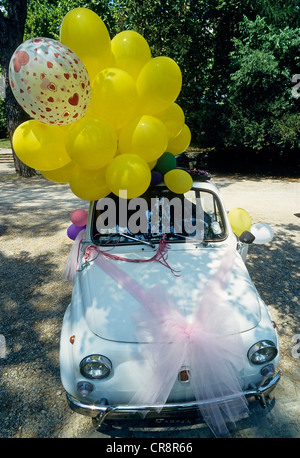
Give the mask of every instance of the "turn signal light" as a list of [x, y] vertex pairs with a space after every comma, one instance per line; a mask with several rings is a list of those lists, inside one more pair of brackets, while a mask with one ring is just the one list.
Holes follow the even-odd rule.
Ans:
[[178, 380], [183, 383], [184, 383], [188, 382], [190, 378], [190, 374], [188, 369], [186, 368], [182, 368], [178, 375]]

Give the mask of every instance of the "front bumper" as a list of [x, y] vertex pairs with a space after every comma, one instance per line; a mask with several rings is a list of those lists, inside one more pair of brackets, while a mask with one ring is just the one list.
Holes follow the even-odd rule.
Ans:
[[[67, 398], [70, 408], [77, 413], [97, 419], [96, 423], [98, 428], [105, 420], [118, 419], [123, 419], [138, 415], [144, 418], [154, 417], [158, 418], [173, 417], [180, 417], [197, 411], [201, 406], [232, 402], [236, 398], [232, 396], [228, 396], [211, 400], [186, 402], [182, 403], [169, 403], [162, 405], [108, 405], [104, 398], [98, 404], [90, 405], [79, 401], [67, 393]], [[264, 407], [266, 406], [266, 398], [275, 388], [279, 381], [281, 376], [280, 371], [272, 378], [267, 380], [263, 385], [258, 388], [245, 390], [243, 394], [249, 400], [254, 399], [259, 400], [260, 404]]]

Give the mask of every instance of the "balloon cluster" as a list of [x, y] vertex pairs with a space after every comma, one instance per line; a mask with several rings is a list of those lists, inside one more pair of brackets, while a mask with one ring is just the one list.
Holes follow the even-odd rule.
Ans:
[[266, 223], [260, 223], [252, 224], [251, 216], [245, 209], [239, 208], [234, 208], [228, 212], [228, 216], [231, 227], [236, 236], [240, 237], [244, 231], [250, 231], [254, 235], [255, 239], [253, 243], [258, 244], [263, 244], [268, 243], [272, 240], [274, 235], [274, 231], [270, 225]]
[[72, 240], [75, 240], [77, 236], [81, 231], [86, 229], [86, 226], [88, 218], [88, 212], [85, 210], [80, 208], [73, 211], [70, 216], [71, 222], [72, 224], [68, 227], [67, 232], [68, 237]]
[[151, 183], [164, 179], [167, 186], [176, 193], [183, 193], [191, 188], [192, 180], [188, 172], [176, 168], [176, 156], [185, 151], [191, 140], [191, 132], [186, 124], [183, 110], [176, 102], [182, 86], [182, 76], [180, 68], [174, 60], [165, 56], [152, 57], [148, 42], [135, 31], [122, 31], [111, 40], [105, 24], [97, 14], [86, 8], [75, 8], [67, 13], [61, 25], [60, 41], [44, 38], [33, 38], [20, 45], [12, 56], [9, 70], [11, 87], [16, 99], [32, 119], [20, 125], [13, 135], [13, 147], [19, 158], [26, 164], [41, 171], [42, 175], [55, 182], [68, 183], [73, 193], [83, 200], [96, 200], [112, 192], [118, 195], [125, 190], [128, 198], [137, 197], [144, 193]]

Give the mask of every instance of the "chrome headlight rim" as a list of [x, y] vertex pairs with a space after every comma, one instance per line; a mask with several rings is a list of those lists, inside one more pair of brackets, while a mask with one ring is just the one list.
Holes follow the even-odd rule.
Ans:
[[112, 364], [110, 360], [106, 357], [102, 355], [98, 354], [93, 354], [87, 356], [83, 358], [79, 365], [81, 375], [86, 378], [92, 380], [99, 380], [107, 378], [111, 374], [112, 368]]
[[272, 341], [266, 339], [257, 342], [249, 348], [247, 356], [250, 362], [255, 365], [259, 365], [267, 363], [275, 359], [278, 353], [278, 350], [275, 343]]

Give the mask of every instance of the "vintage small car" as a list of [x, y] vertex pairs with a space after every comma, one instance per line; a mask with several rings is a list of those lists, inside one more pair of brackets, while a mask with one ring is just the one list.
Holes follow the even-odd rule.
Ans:
[[92, 417], [94, 425], [98, 428], [110, 421], [126, 418], [150, 418], [179, 417], [193, 414], [196, 410], [217, 437], [226, 435], [228, 422], [234, 422], [247, 412], [248, 401], [257, 399], [265, 407], [267, 397], [281, 379], [278, 368], [279, 348], [276, 326], [250, 278], [245, 262], [248, 244], [257, 242], [249, 231], [238, 237], [233, 233], [220, 191], [210, 179], [194, 181], [191, 191], [183, 195], [174, 194], [163, 184], [149, 187], [145, 195], [134, 199], [118, 198], [112, 195], [91, 203], [86, 230], [80, 233], [73, 245], [73, 268], [74, 286], [71, 302], [66, 311], [62, 327], [60, 349], [60, 372], [69, 405], [75, 412]]

